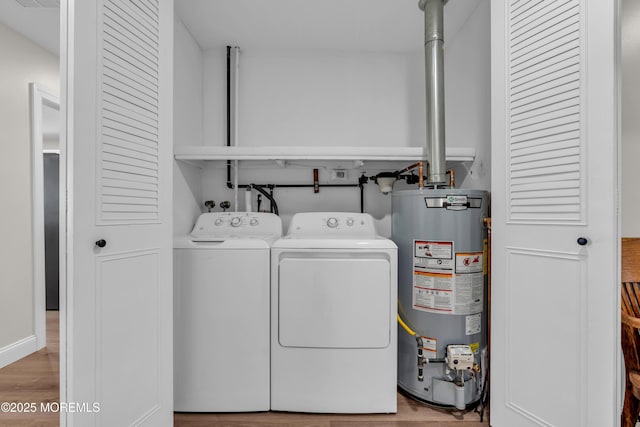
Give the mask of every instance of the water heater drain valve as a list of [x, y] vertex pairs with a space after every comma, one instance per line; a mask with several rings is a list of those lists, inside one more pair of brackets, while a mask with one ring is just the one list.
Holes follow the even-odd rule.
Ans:
[[461, 371], [468, 370], [472, 370], [474, 367], [474, 355], [469, 345], [449, 345], [447, 348], [446, 362], [448, 367], [451, 369]]

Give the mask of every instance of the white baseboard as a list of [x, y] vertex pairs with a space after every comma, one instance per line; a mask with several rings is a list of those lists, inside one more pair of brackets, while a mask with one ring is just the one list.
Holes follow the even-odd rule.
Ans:
[[0, 369], [23, 358], [37, 351], [37, 340], [35, 334], [27, 337], [6, 346], [0, 349]]

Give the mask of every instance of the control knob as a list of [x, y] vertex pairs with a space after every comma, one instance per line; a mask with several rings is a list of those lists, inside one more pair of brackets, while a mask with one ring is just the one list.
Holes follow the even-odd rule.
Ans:
[[334, 217], [332, 217], [327, 220], [327, 226], [331, 228], [336, 228], [338, 225], [338, 219]]
[[219, 226], [223, 224], [223, 222], [224, 222], [222, 218], [217, 218], [214, 223], [216, 225], [214, 226]]
[[235, 217], [231, 219], [230, 225], [233, 227], [238, 227], [241, 225], [242, 221], [240, 217]]
[[250, 224], [251, 226], [255, 226], [258, 225], [259, 222], [258, 219], [254, 218], [250, 220]]
[[352, 218], [348, 218], [346, 221], [346, 225], [349, 226], [353, 226], [354, 222], [354, 219]]

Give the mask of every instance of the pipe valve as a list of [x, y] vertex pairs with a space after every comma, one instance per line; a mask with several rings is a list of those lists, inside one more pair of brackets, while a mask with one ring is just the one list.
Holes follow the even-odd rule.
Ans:
[[204, 202], [205, 207], [208, 208], [208, 212], [212, 212], [211, 211], [215, 206], [215, 202], [212, 200], [208, 200]]
[[421, 336], [416, 336], [416, 340], [418, 348], [417, 360], [418, 374], [418, 381], [422, 382], [424, 379], [423, 366], [428, 363], [428, 359], [424, 356], [423, 349], [424, 344]]

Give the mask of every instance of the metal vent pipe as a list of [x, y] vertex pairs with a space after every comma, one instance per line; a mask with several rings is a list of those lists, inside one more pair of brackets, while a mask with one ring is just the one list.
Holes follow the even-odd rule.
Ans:
[[427, 177], [427, 184], [433, 184], [446, 183], [445, 130], [444, 85], [444, 54], [443, 50], [444, 40], [444, 21], [443, 17], [444, 5], [447, 0], [419, 0], [419, 8], [424, 11], [425, 21], [425, 75], [426, 97], [426, 146], [429, 163], [429, 169]]

